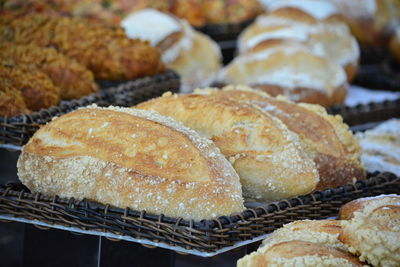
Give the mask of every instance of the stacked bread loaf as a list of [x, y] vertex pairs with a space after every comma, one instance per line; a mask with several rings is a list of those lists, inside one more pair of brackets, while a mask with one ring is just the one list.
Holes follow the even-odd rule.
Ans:
[[170, 68], [178, 72], [181, 77], [181, 91], [185, 92], [192, 91], [194, 88], [207, 86], [214, 82], [217, 73], [221, 66], [221, 52], [219, 47], [215, 42], [205, 35], [195, 30], [184, 20], [179, 19], [169, 14], [163, 13], [153, 9], [144, 9], [131, 14], [124, 19], [121, 24], [125, 28], [127, 35], [131, 38], [139, 38], [150, 41], [153, 46], [157, 46], [161, 50], [163, 62]]
[[335, 7], [329, 3], [318, 1], [307, 0], [305, 1], [272, 1], [268, 6], [269, 14], [260, 16], [241, 34], [238, 40], [238, 48], [239, 56], [231, 63], [223, 69], [219, 78], [221, 83], [248, 84], [274, 95], [283, 94], [295, 101], [313, 103], [329, 106], [343, 103], [347, 93], [347, 82], [353, 79], [357, 70], [359, 55], [359, 48], [355, 39], [351, 34], [346, 24], [342, 22]]
[[54, 120], [39, 130], [24, 148], [18, 163], [20, 180], [33, 191], [66, 197], [85, 198], [125, 208], [143, 209], [154, 213], [197, 220], [232, 214], [243, 210], [243, 195], [247, 201], [270, 201], [307, 194], [315, 190], [352, 183], [356, 180], [365, 178], [365, 172], [359, 160], [359, 145], [340, 117], [328, 115], [322, 107], [309, 104], [296, 104], [284, 98], [275, 98], [247, 87], [235, 87], [231, 86], [218, 90], [211, 88], [199, 90], [192, 94], [182, 95], [167, 93], [162, 97], [145, 102], [131, 109], [90, 107], [70, 113]]
[[328, 220], [314, 221], [308, 220], [292, 222], [275, 231], [265, 239], [258, 250], [244, 257], [238, 261], [237, 267], [267, 266], [367, 266], [367, 262], [373, 266], [399, 266], [400, 262], [400, 195], [382, 195], [377, 197], [357, 199], [343, 206], [340, 210], [339, 220]]

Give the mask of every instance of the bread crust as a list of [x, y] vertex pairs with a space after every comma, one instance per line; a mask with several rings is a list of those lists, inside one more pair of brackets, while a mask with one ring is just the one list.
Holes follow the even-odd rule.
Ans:
[[366, 198], [353, 201], [345, 205], [344, 209], [341, 209], [341, 217], [351, 219], [342, 221], [343, 230], [338, 238], [348, 247], [350, 252], [360, 256], [360, 260], [367, 261], [374, 266], [399, 266], [400, 260], [400, 196], [396, 195], [389, 195], [370, 198]]
[[331, 247], [329, 247], [319, 244], [305, 241], [293, 240], [294, 241], [283, 242], [276, 244], [267, 250], [260, 253], [256, 252], [246, 256], [238, 261], [237, 265], [238, 267], [253, 266], [261, 267], [274, 266], [302, 266], [306, 267], [317, 266], [331, 267], [338, 266], [364, 266], [356, 257], [344, 252]]
[[298, 135], [303, 147], [310, 158], [314, 160], [318, 169], [320, 176], [320, 181], [316, 189], [321, 190], [329, 187], [334, 188], [343, 185], [352, 183], [356, 180], [364, 179], [367, 176], [365, 170], [360, 162], [360, 149], [358, 143], [340, 117], [335, 117], [327, 114], [325, 110], [320, 106], [308, 104], [297, 104], [289, 101], [281, 97], [274, 98], [260, 91], [243, 86], [227, 86], [220, 90], [212, 89], [196, 90], [195, 93], [212, 95], [216, 97], [228, 98], [246, 102], [257, 106], [269, 114], [278, 118], [292, 131]]
[[251, 199], [272, 200], [290, 197], [309, 193], [314, 190], [319, 180], [316, 166], [303, 151], [295, 134], [289, 131], [281, 121], [271, 116], [254, 106], [229, 99], [218, 98], [214, 96], [200, 95], [173, 95], [169, 93], [162, 97], [139, 104], [136, 108], [156, 111], [166, 116], [170, 116], [214, 141], [224, 155], [231, 162], [241, 178], [244, 196]]
[[227, 215], [244, 210], [239, 178], [230, 164], [209, 140], [202, 138], [193, 131], [170, 119], [151, 112], [122, 108], [103, 108], [91, 107], [72, 112], [54, 120], [39, 130], [24, 148], [18, 161], [18, 174], [21, 181], [33, 192], [40, 192], [47, 195], [58, 195], [62, 197], [87, 198], [101, 203], [114, 205], [123, 208], [127, 207], [152, 213], [197, 220], [214, 218], [223, 215]]

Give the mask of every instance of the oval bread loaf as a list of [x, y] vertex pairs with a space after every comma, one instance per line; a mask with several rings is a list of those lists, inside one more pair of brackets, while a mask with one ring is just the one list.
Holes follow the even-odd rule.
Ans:
[[205, 95], [173, 95], [169, 93], [159, 98], [142, 103], [135, 108], [154, 110], [166, 116], [170, 116], [196, 131], [201, 135], [214, 141], [224, 155], [231, 162], [241, 178], [244, 196], [251, 199], [272, 200], [286, 198], [309, 193], [314, 190], [319, 181], [319, 175], [314, 163], [303, 150], [296, 135], [288, 130], [286, 126], [278, 119], [271, 116], [255, 106], [228, 99]]
[[239, 178], [233, 168], [211, 141], [201, 137], [195, 132], [170, 118], [166, 118], [154, 112], [124, 108], [100, 108], [92, 106], [59, 117], [37, 131], [23, 150], [18, 161], [18, 174], [21, 181], [33, 192], [40, 192], [47, 195], [56, 195], [63, 197], [85, 198], [123, 208], [127, 207], [139, 210], [145, 210], [152, 213], [197, 220], [207, 219], [242, 211], [244, 207]]

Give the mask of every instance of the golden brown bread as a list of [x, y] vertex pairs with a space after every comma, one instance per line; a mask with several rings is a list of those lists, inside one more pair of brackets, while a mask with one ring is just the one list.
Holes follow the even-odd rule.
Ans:
[[257, 107], [229, 99], [206, 95], [174, 95], [167, 93], [161, 97], [140, 104], [134, 108], [154, 110], [179, 121], [198, 132], [202, 136], [209, 138], [220, 148], [222, 153], [230, 160], [240, 177], [243, 188], [244, 196], [253, 199], [272, 200], [290, 197], [309, 193], [314, 190], [319, 180], [317, 169], [314, 163], [303, 150], [296, 135], [288, 130], [286, 126], [278, 119], [269, 115]]
[[238, 39], [238, 47], [241, 54], [255, 50], [259, 47], [274, 40], [289, 40], [301, 43], [305, 45], [317, 55], [325, 57], [343, 67], [346, 72], [347, 80], [351, 81], [356, 73], [360, 54], [359, 48], [356, 40], [351, 34], [349, 29], [345, 23], [326, 23], [318, 21], [313, 23], [307, 23], [299, 21], [298, 18], [284, 18], [273, 15], [265, 15], [257, 18], [257, 20], [245, 29], [240, 35]]
[[352, 266], [364, 266], [356, 257], [350, 254], [334, 248], [311, 242], [296, 240], [292, 240], [294, 241], [282, 242], [274, 245], [265, 251], [252, 253], [239, 260], [237, 264], [238, 267], [265, 267], [269, 266], [280, 267], [295, 267], [299, 266], [306, 267], [310, 267], [319, 266], [323, 267]]
[[366, 198], [353, 201], [345, 205], [346, 207], [341, 213], [341, 217], [351, 218], [342, 222], [343, 231], [338, 238], [348, 247], [349, 251], [360, 256], [360, 260], [365, 260], [374, 266], [391, 266], [395, 267], [400, 265], [400, 196], [396, 195], [388, 195], [386, 196], [380, 196], [372, 198]]
[[210, 140], [200, 137], [196, 132], [169, 118], [164, 117], [154, 112], [124, 108], [100, 108], [92, 106], [61, 116], [40, 129], [24, 148], [18, 161], [18, 174], [21, 181], [33, 192], [40, 192], [47, 195], [58, 195], [62, 197], [86, 198], [123, 208], [128, 207], [153, 213], [196, 220], [207, 219], [242, 211], [244, 207], [239, 178], [232, 167]]
[[318, 190], [324, 189], [328, 187], [334, 188], [343, 185], [353, 183], [355, 180], [364, 179], [366, 175], [365, 171], [360, 161], [360, 149], [357, 141], [349, 130], [347, 125], [344, 124], [341, 117], [328, 115], [324, 109], [318, 105], [306, 104], [297, 104], [289, 101], [281, 97], [277, 98], [271, 97], [260, 91], [243, 86], [228, 86], [219, 90], [210, 88], [201, 90], [197, 89], [194, 93], [212, 95], [215, 97], [221, 97], [249, 103], [255, 105], [271, 115], [279, 119], [287, 126], [289, 130], [295, 133], [299, 136], [302, 146], [311, 159], [313, 159], [318, 169], [320, 176], [320, 181], [317, 187]]
[[300, 220], [284, 225], [281, 229], [276, 230], [263, 241], [260, 247], [263, 251], [269, 248], [278, 243], [295, 240], [299, 240], [322, 244], [323, 245], [339, 249], [345, 251], [347, 250], [343, 243], [340, 242], [338, 238], [341, 231], [341, 222], [338, 220]]
[[344, 220], [350, 220], [355, 216], [357, 212], [359, 216], [364, 215], [366, 216], [373, 210], [383, 205], [392, 205], [400, 202], [400, 196], [392, 194], [393, 195], [381, 195], [373, 197], [360, 198], [347, 203], [340, 208], [339, 215], [339, 219]]
[[318, 104], [325, 106], [330, 106], [343, 103], [347, 93], [347, 81], [346, 74], [340, 66], [326, 58], [315, 54], [303, 44], [289, 41], [276, 41], [265, 43], [259, 46], [256, 51], [238, 56], [229, 64], [220, 71], [219, 80], [222, 84], [245, 84], [262, 90], [274, 96], [281, 94], [296, 102], [304, 102]]
[[22, 95], [20, 91], [15, 90], [15, 88], [13, 88], [6, 86], [0, 86], [0, 117], [12, 117], [21, 114], [30, 112], [26, 106]]

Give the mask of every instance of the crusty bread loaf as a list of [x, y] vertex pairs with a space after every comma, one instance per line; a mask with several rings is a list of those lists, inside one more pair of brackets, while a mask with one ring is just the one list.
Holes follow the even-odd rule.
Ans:
[[135, 107], [140, 109], [155, 110], [166, 116], [170, 116], [196, 131], [201, 135], [209, 138], [214, 141], [224, 155], [230, 160], [241, 179], [244, 196], [252, 199], [273, 200], [295, 196], [309, 193], [314, 190], [319, 180], [318, 172], [314, 163], [303, 150], [296, 135], [288, 130], [286, 126], [278, 119], [273, 117], [254, 106], [229, 99], [205, 95], [174, 95], [167, 93], [162, 97], [142, 103]]
[[265, 15], [257, 18], [257, 20], [245, 29], [240, 35], [238, 39], [238, 47], [241, 54], [254, 50], [266, 43], [276, 40], [289, 40], [298, 42], [304, 44], [317, 55], [325, 57], [343, 67], [346, 72], [348, 81], [352, 80], [356, 74], [360, 52], [357, 42], [351, 34], [347, 25], [343, 23], [326, 23], [322, 22], [306, 23], [300, 21], [296, 19], [283, 18], [278, 16], [270, 15]]
[[318, 104], [325, 106], [330, 106], [343, 103], [347, 93], [347, 81], [346, 74], [341, 66], [324, 57], [315, 54], [307, 47], [300, 43], [278, 40], [272, 42], [264, 43], [256, 48], [257, 50], [238, 56], [229, 64], [222, 69], [219, 75], [219, 82], [223, 84], [245, 84], [264, 91], [274, 96], [283, 95], [296, 102], [304, 102]]
[[40, 192], [47, 195], [58, 195], [62, 197], [86, 198], [103, 203], [107, 203], [123, 208], [128, 207], [138, 210], [145, 210], [152, 213], [197, 220], [207, 219], [242, 211], [244, 207], [239, 178], [232, 167], [211, 141], [201, 137], [195, 132], [172, 119], [164, 117], [154, 112], [115, 107], [103, 108], [92, 106], [61, 116], [40, 129], [35, 134], [24, 148], [18, 161], [18, 174], [21, 181], [33, 192]]
[[178, 72], [181, 77], [181, 91], [186, 92], [192, 91], [196, 87], [208, 86], [216, 79], [217, 73], [221, 67], [221, 62], [222, 58], [220, 49], [216, 42], [211, 39], [207, 36], [193, 29], [187, 22], [169, 14], [163, 13], [153, 9], [144, 9], [133, 13], [122, 21], [122, 25], [130, 38], [141, 38], [148, 40], [162, 51], [162, 60], [168, 67]]
[[275, 231], [264, 240], [263, 241], [261, 246], [259, 252], [266, 250], [276, 244], [283, 242], [295, 240], [299, 240], [322, 244], [323, 245], [336, 248], [345, 251], [347, 250], [344, 244], [340, 242], [338, 238], [341, 231], [341, 222], [338, 220], [300, 220], [285, 225], [281, 228]]
[[306, 267], [313, 267], [317, 266], [322, 267], [330, 267], [345, 266], [347, 267], [364, 266], [356, 257], [337, 249], [319, 244], [305, 241], [293, 240], [294, 241], [283, 242], [279, 243], [260, 253], [256, 252], [246, 256], [238, 261], [237, 266], [240, 267], [265, 267], [269, 266], [284, 267], [295, 267], [299, 266]]
[[320, 176], [320, 181], [316, 189], [322, 190], [328, 187], [334, 188], [343, 185], [353, 183], [355, 180], [364, 179], [366, 175], [365, 171], [360, 161], [360, 149], [357, 141], [339, 116], [328, 115], [324, 109], [318, 105], [306, 104], [297, 104], [289, 101], [283, 97], [273, 98], [263, 92], [244, 86], [226, 86], [221, 90], [209, 88], [207, 89], [196, 89], [194, 93], [212, 95], [215, 97], [221, 97], [249, 103], [255, 105], [271, 115], [281, 120], [290, 130], [298, 135], [305, 151], [315, 163], [318, 169]]
[[341, 217], [350, 218], [352, 219], [342, 221], [343, 231], [338, 238], [348, 247], [349, 251], [360, 256], [360, 260], [365, 260], [374, 266], [383, 266], [394, 267], [400, 265], [400, 195], [389, 195], [387, 196], [380, 196], [372, 198], [366, 198], [353, 201], [345, 205], [345, 207], [341, 212]]

